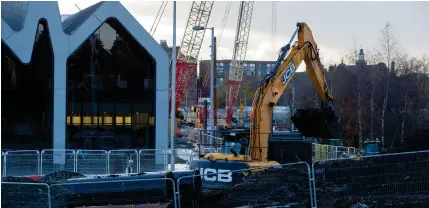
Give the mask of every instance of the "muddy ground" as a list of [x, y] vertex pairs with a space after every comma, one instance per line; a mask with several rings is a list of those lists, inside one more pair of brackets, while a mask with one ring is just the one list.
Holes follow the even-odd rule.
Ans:
[[251, 175], [242, 182], [238, 184], [231, 190], [226, 190], [219, 194], [218, 192], [206, 193], [200, 200], [200, 207], [237, 207], [246, 206], [259, 207], [282, 206], [296, 204], [292, 207], [306, 207], [310, 204], [309, 178], [307, 168], [303, 166], [303, 168], [292, 167], [294, 168], [272, 169]]

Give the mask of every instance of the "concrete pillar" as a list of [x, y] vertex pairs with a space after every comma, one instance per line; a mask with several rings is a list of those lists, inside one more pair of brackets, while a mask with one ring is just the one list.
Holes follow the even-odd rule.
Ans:
[[67, 75], [67, 68], [66, 64], [67, 56], [66, 54], [55, 54], [54, 63], [54, 73], [53, 106], [53, 130], [52, 135], [53, 145], [53, 149], [55, 149], [56, 154], [53, 161], [54, 165], [64, 165], [65, 162], [64, 157], [60, 157], [66, 152], [61, 150], [66, 150], [66, 103], [67, 95], [66, 91]]

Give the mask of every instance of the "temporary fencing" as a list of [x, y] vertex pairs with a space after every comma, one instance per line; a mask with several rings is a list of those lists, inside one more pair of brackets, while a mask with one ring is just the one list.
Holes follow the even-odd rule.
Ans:
[[[36, 150], [22, 150], [2, 152], [1, 165], [2, 176], [21, 176], [44, 175], [58, 171], [63, 171], [76, 172], [87, 175], [125, 174], [129, 163], [131, 161], [131, 173], [145, 172], [164, 171], [168, 170], [171, 157], [171, 151], [164, 149], [142, 149], [138, 151], [134, 149], [116, 150], [107, 151], [103, 150], [51, 150], [47, 149], [40, 152]], [[199, 156], [190, 149], [175, 149], [175, 162], [179, 168], [184, 167], [188, 167], [190, 162]]]
[[9, 151], [4, 154], [4, 161], [3, 161], [5, 165], [3, 175], [6, 176], [17, 176], [38, 175], [39, 173], [39, 165], [40, 161], [39, 155], [39, 151], [35, 150], [20, 150], [16, 151]]
[[4, 172], [6, 163], [5, 160], [5, 154], [2, 150], [1, 153], [1, 175], [2, 177], [5, 176], [5, 170]]
[[108, 152], [104, 150], [78, 150], [75, 152], [76, 162], [76, 168], [75, 172], [77, 172], [84, 175], [103, 175], [108, 174]]
[[121, 174], [126, 173], [126, 170], [129, 164], [130, 164], [131, 169], [128, 173], [137, 173], [139, 169], [138, 167], [139, 165], [137, 159], [138, 161], [138, 154], [137, 150], [133, 149], [125, 149], [123, 150], [110, 150], [108, 153], [108, 166], [109, 174]]
[[216, 149], [221, 147], [223, 143], [223, 133], [225, 132], [214, 130], [213, 131], [207, 130], [199, 130], [199, 138], [197, 142], [199, 147], [200, 151], [206, 148], [212, 148]]
[[167, 155], [166, 150], [148, 149], [141, 149], [139, 152], [139, 162], [140, 172], [149, 172], [162, 171], [166, 171], [167, 169], [168, 162], [167, 161]]
[[177, 149], [173, 150], [168, 150], [166, 151], [168, 164], [171, 164], [171, 156], [173, 153], [174, 157], [174, 163], [176, 164], [175, 169], [189, 169], [190, 162], [193, 160], [193, 151], [188, 149]]
[[352, 207], [358, 203], [367, 205], [369, 207], [429, 207], [429, 151], [389, 154], [360, 157], [348, 159], [340, 159], [319, 161], [315, 161], [312, 166], [314, 179], [313, 183], [315, 199], [317, 206], [322, 208], [339, 207]]
[[[311, 175], [310, 166], [304, 162], [294, 163], [251, 168], [238, 170], [228, 170], [205, 168], [200, 168], [201, 174], [196, 176], [185, 176], [178, 179], [177, 186], [177, 190], [179, 194], [178, 205], [186, 207], [190, 205], [183, 203], [184, 197], [193, 198], [185, 193], [190, 193], [190, 191], [196, 187], [184, 186], [181, 184], [193, 184], [185, 181], [193, 180], [197, 177], [202, 177], [202, 187], [203, 193], [209, 194], [196, 197], [200, 200], [192, 203], [197, 203], [202, 207], [209, 205], [213, 207], [265, 206], [263, 207], [276, 206], [284, 206], [296, 203], [310, 205], [313, 200], [312, 195], [310, 176]], [[193, 202], [190, 200], [184, 199], [188, 202]]]
[[86, 182], [74, 182], [51, 185], [52, 205], [53, 208], [60, 207], [73, 207], [96, 206], [119, 205], [146, 205], [151, 204], [157, 207], [165, 207], [173, 205], [175, 207], [176, 203], [175, 188], [175, 182], [170, 178], [153, 178], [149, 179], [122, 180], [108, 181]]
[[66, 150], [68, 149], [61, 150], [59, 149], [53, 150], [46, 149], [41, 151], [41, 164], [40, 166], [41, 170], [40, 174], [43, 175], [54, 172], [63, 170], [66, 171], [74, 172], [75, 170], [75, 150]]
[[112, 181], [82, 182], [72, 180], [65, 183], [48, 185], [49, 184], [43, 183], [1, 182], [1, 188], [2, 194], [1, 201], [2, 207], [9, 208], [13, 208], [17, 207], [24, 208], [50, 208], [100, 206], [115, 205], [146, 205], [151, 204], [157, 207], [176, 207], [176, 185], [171, 176], [165, 178], [160, 174], [150, 174], [147, 179], [120, 180]]
[[313, 158], [316, 160], [321, 160], [337, 158], [344, 158], [349, 157], [356, 154], [356, 151], [354, 147], [346, 147], [329, 145], [317, 144], [312, 144], [313, 152]]
[[31, 183], [9, 182], [1, 182], [1, 194], [2, 192], [1, 201], [1, 208], [17, 208], [15, 207], [23, 208], [51, 208], [51, 202], [50, 197], [51, 199], [50, 190], [48, 184], [40, 183]]

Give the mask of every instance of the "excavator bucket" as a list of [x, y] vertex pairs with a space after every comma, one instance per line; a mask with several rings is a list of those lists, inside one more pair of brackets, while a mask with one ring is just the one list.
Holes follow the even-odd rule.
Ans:
[[317, 108], [298, 109], [294, 116], [293, 114], [291, 119], [295, 126], [301, 133], [304, 137], [329, 138], [341, 138], [342, 129], [337, 120], [337, 117], [331, 107], [323, 107], [319, 109]]

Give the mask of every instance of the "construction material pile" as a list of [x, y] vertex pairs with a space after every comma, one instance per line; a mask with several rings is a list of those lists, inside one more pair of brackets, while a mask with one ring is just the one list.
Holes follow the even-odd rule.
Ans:
[[276, 168], [270, 169], [250, 175], [242, 182], [238, 184], [231, 190], [226, 190], [221, 194], [211, 196], [209, 192], [205, 197], [200, 198], [200, 207], [237, 207], [241, 206], [262, 207], [294, 205], [301, 205], [301, 207], [306, 207], [310, 202], [309, 176], [306, 166], [300, 167], [292, 167]]

